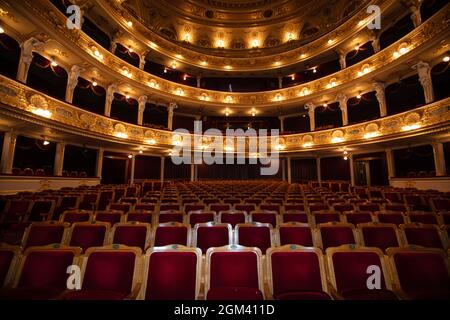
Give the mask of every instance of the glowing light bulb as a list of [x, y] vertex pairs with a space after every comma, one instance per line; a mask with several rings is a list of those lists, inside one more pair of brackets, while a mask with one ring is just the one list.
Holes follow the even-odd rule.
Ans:
[[51, 143], [49, 141], [45, 140], [43, 141], [43, 145], [48, 145]]
[[128, 156], [129, 160], [130, 159], [134, 156], [130, 154]]
[[3, 27], [0, 26], [0, 34], [3, 34], [5, 32]]
[[446, 56], [443, 58], [443, 62], [449, 62], [450, 61], [450, 57], [448, 56]]
[[127, 25], [130, 27], [134, 26], [133, 25], [133, 22], [131, 21], [127, 21]]
[[98, 84], [95, 80], [92, 82], [92, 84], [95, 88]]

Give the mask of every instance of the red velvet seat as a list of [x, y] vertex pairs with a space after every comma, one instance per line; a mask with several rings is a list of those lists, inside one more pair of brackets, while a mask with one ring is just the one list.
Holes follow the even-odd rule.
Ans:
[[262, 289], [263, 289], [261, 269], [261, 253], [259, 249], [253, 248], [246, 248], [235, 245], [231, 245], [218, 248], [210, 248], [207, 252], [206, 256], [207, 264], [207, 270], [205, 282], [205, 289], [208, 300], [262, 300], [263, 296]]
[[242, 223], [246, 223], [248, 218], [247, 219], [247, 214], [243, 211], [236, 211], [231, 210], [227, 211], [223, 211], [219, 213], [218, 220], [219, 223], [225, 223], [229, 224], [234, 228], [237, 224]]
[[356, 226], [359, 224], [364, 223], [368, 223], [373, 221], [373, 217], [370, 211], [365, 211], [367, 212], [345, 212], [343, 216], [345, 221], [352, 224]]
[[341, 213], [342, 213], [346, 211], [353, 211], [354, 209], [354, 205], [352, 204], [336, 204], [334, 205], [333, 206], [333, 210], [337, 211]]
[[287, 204], [284, 206], [285, 212], [293, 210], [302, 211], [304, 212], [305, 211], [305, 207], [304, 204]]
[[206, 253], [207, 250], [212, 247], [221, 247], [232, 243], [232, 230], [230, 225], [228, 224], [204, 223], [196, 224], [194, 229], [193, 236], [193, 241], [192, 246], [197, 247], [201, 249], [202, 253]]
[[209, 205], [209, 210], [214, 211], [217, 213], [219, 213], [221, 211], [226, 211], [231, 209], [231, 206], [228, 204], [224, 204], [214, 203]]
[[164, 203], [160, 205], [160, 213], [161, 211], [176, 210], [176, 211], [180, 210], [180, 204], [176, 203]]
[[88, 194], [84, 194], [81, 201], [79, 205], [79, 209], [82, 210], [93, 210], [93, 211], [97, 209], [98, 201], [99, 203], [100, 194], [96, 193], [86, 193]]
[[319, 224], [317, 227], [318, 239], [320, 239], [319, 247], [325, 250], [330, 247], [336, 247], [347, 244], [356, 244], [355, 236], [353, 232], [354, 228], [353, 225], [345, 223], [332, 223]]
[[68, 211], [64, 212], [60, 219], [61, 222], [66, 222], [70, 224], [72, 224], [76, 222], [88, 222], [92, 220], [92, 212], [88, 211], [81, 211], [78, 210], [74, 211]]
[[101, 222], [105, 222], [109, 223], [111, 227], [115, 224], [121, 222], [125, 214], [121, 211], [97, 211], [95, 215], [94, 220]]
[[408, 211], [408, 209], [406, 205], [400, 204], [385, 204], [384, 207], [385, 210], [388, 211], [397, 211], [402, 212], [404, 213]]
[[185, 210], [184, 210], [186, 214], [188, 214], [192, 211], [206, 210], [205, 209], [205, 205], [203, 204], [186, 204], [185, 206]]
[[280, 205], [278, 204], [261, 204], [260, 206], [260, 210], [275, 211], [276, 213], [280, 213]]
[[291, 210], [289, 211], [285, 211], [285, 213], [281, 215], [281, 222], [284, 223], [291, 222], [308, 223], [309, 221], [307, 213], [302, 211]]
[[236, 243], [242, 246], [251, 247], [257, 247], [265, 254], [266, 250], [272, 246], [272, 226], [269, 224], [255, 223], [240, 224], [236, 225], [236, 229], [235, 233], [236, 239]]
[[28, 213], [30, 212], [33, 202], [32, 200], [22, 200], [12, 199], [14, 200], [9, 200], [6, 204], [3, 214], [1, 216], [1, 223], [15, 223], [23, 221]]
[[[331, 282], [339, 298], [351, 300], [397, 300], [396, 296], [391, 290], [389, 279], [381, 250], [373, 248], [357, 247], [353, 245], [343, 245], [345, 246], [334, 248], [330, 248], [326, 250], [327, 261], [330, 274]], [[381, 273], [380, 288], [369, 289], [367, 285], [369, 275], [367, 270], [371, 266], [379, 266]]]
[[48, 200], [36, 200], [34, 201], [27, 219], [27, 221], [43, 221], [50, 220], [52, 216], [55, 209], [56, 205], [55, 201], [47, 199]]
[[148, 251], [145, 258], [148, 262], [148, 266], [144, 272], [143, 286], [144, 300], [194, 300], [198, 298], [200, 288], [201, 266], [201, 253], [199, 249], [175, 245], [160, 247], [154, 248]]
[[155, 207], [156, 208], [155, 204], [149, 203], [138, 203], [134, 205], [134, 211], [155, 211]]
[[394, 211], [389, 212], [385, 212], [381, 211], [383, 212], [377, 212], [375, 215], [379, 223], [390, 223], [394, 224], [398, 226], [405, 223], [405, 216], [403, 213], [399, 212], [392, 212]]
[[369, 211], [373, 213], [377, 211], [380, 211], [380, 205], [376, 203], [362, 203], [358, 204], [358, 209], [361, 211]]
[[155, 231], [154, 240], [154, 246], [165, 246], [173, 244], [177, 244], [186, 246], [190, 245], [190, 228], [188, 225], [184, 225], [180, 223], [174, 223], [169, 223], [159, 224]]
[[79, 222], [73, 224], [70, 229], [69, 234], [69, 240], [68, 244], [71, 246], [81, 247], [84, 251], [91, 247], [95, 247], [104, 246], [106, 237], [109, 230], [109, 224], [100, 222], [90, 223], [83, 222]]
[[193, 212], [191, 211], [188, 216], [188, 222], [193, 228], [196, 224], [200, 223], [215, 222], [216, 218], [216, 216], [215, 211], [203, 211]]
[[120, 211], [124, 214], [125, 214], [131, 210], [131, 207], [132, 205], [128, 203], [113, 203], [109, 205], [108, 208], [109, 211]]
[[7, 284], [8, 279], [7, 279], [10, 274], [14, 272], [15, 263], [21, 250], [21, 248], [17, 246], [0, 245], [0, 288]]
[[416, 223], [414, 224], [405, 224], [400, 226], [400, 227], [404, 234], [406, 240], [409, 245], [416, 245], [425, 247], [446, 249], [448, 243], [443, 243], [443, 239], [441, 237], [440, 231], [438, 227], [434, 225], [428, 225]]
[[82, 271], [83, 274], [82, 287], [80, 291], [70, 292], [64, 295], [62, 299], [71, 300], [120, 300], [128, 298], [134, 294], [136, 297], [138, 292], [133, 293], [135, 285], [134, 276], [135, 270], [138, 266], [141, 250], [137, 248], [124, 247], [117, 245], [112, 245], [99, 248], [89, 248], [86, 253], [87, 261], [85, 266]]
[[438, 220], [436, 215], [432, 213], [424, 213], [414, 212], [410, 212], [408, 215], [410, 222], [414, 223], [431, 224], [438, 224]]
[[44, 222], [40, 223], [34, 223], [29, 226], [26, 231], [23, 238], [22, 244], [25, 249], [31, 246], [43, 246], [53, 244], [61, 244], [63, 240], [64, 233], [68, 224], [62, 223], [55, 223], [53, 222], [49, 223]]
[[250, 218], [251, 222], [267, 223], [272, 225], [273, 229], [277, 227], [277, 216], [278, 214], [274, 212], [261, 212], [257, 211], [259, 212], [254, 212], [250, 214]]
[[372, 223], [368, 223], [366, 224], [362, 224], [358, 226], [362, 237], [363, 244], [367, 247], [375, 247], [380, 249], [383, 251], [390, 247], [399, 247], [400, 243], [399, 238], [397, 232], [397, 228], [394, 224]]
[[153, 213], [151, 212], [140, 211], [138, 212], [130, 212], [126, 214], [125, 219], [126, 222], [130, 222], [134, 221], [136, 222], [147, 223], [151, 225], [153, 224]]
[[337, 212], [315, 212], [312, 216], [315, 224], [317, 225], [318, 224], [332, 222], [340, 222], [341, 218], [340, 214]]
[[151, 226], [148, 224], [133, 222], [128, 222], [126, 223], [119, 223], [114, 226], [112, 230], [112, 243], [117, 244], [126, 245], [132, 247], [138, 247], [144, 251], [149, 245], [150, 238]]
[[69, 266], [74, 264], [74, 258], [79, 255], [81, 250], [79, 248], [56, 246], [52, 246], [45, 247], [38, 247], [30, 248], [26, 251], [24, 256], [23, 265], [19, 271], [20, 272], [17, 285], [10, 289], [4, 289], [0, 291], [0, 300], [45, 300], [57, 298], [66, 288], [66, 283], [68, 275], [66, 271]]
[[319, 211], [329, 210], [329, 206], [326, 204], [322, 204], [316, 203], [318, 204], [311, 204], [309, 205], [309, 209], [310, 213], [316, 212]]
[[293, 222], [295, 223], [289, 223], [281, 224], [278, 230], [279, 232], [279, 241], [281, 246], [291, 244], [299, 245], [307, 247], [314, 247], [313, 241], [312, 230], [308, 224], [302, 224]]
[[236, 204], [235, 206], [235, 210], [239, 211], [243, 211], [248, 214], [256, 209], [254, 204]]
[[269, 249], [267, 253], [269, 280], [269, 285], [272, 296], [277, 300], [331, 300], [330, 296], [326, 292], [326, 282], [325, 269], [322, 260], [322, 254], [319, 249], [311, 248], [305, 248], [294, 245], [288, 245]]
[[176, 222], [183, 223], [184, 221], [184, 215], [182, 212], [173, 210], [168, 210], [170, 211], [162, 211], [158, 216], [158, 223], [161, 224], [161, 223]]
[[393, 270], [394, 282], [400, 287], [402, 297], [407, 299], [430, 300], [450, 300], [450, 276], [445, 254], [442, 250], [435, 249], [409, 248], [394, 248], [388, 249], [389, 260]]
[[442, 198], [432, 198], [431, 201], [433, 209], [437, 212], [442, 211], [450, 211], [450, 199]]

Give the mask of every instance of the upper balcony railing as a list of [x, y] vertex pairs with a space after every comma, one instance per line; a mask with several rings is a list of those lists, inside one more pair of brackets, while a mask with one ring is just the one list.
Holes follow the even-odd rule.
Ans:
[[[153, 129], [117, 121], [107, 117], [92, 113], [56, 99], [47, 96], [20, 83], [0, 75], [0, 113], [25, 120], [40, 125], [98, 139], [102, 139], [135, 145], [146, 146], [155, 150], [165, 151], [189, 141], [193, 144], [187, 147], [194, 149], [194, 143], [201, 146], [205, 141], [205, 137], [201, 135]], [[450, 128], [450, 98], [441, 100], [413, 110], [367, 122], [333, 129], [301, 134], [282, 135], [275, 141], [277, 150], [283, 153], [293, 153], [318, 149], [357, 145], [404, 138], [414, 136], [442, 132], [448, 132]], [[224, 145], [226, 137], [209, 135], [206, 140], [217, 139], [223, 139]], [[231, 148], [228, 152], [234, 152]]]

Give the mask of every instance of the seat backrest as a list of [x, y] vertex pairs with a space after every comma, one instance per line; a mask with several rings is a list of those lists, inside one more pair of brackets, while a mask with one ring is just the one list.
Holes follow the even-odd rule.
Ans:
[[60, 216], [60, 221], [62, 222], [66, 222], [72, 224], [76, 222], [88, 222], [92, 220], [92, 212], [90, 211], [82, 211], [77, 210], [73, 211], [65, 211], [61, 217]]
[[232, 211], [221, 211], [218, 216], [218, 222], [221, 223], [225, 223], [230, 224], [233, 228], [239, 223], [246, 223], [248, 219], [248, 218], [247, 214], [243, 211], [234, 211], [230, 210]]
[[344, 223], [331, 223], [318, 224], [316, 231], [316, 235], [318, 243], [318, 246], [325, 250], [330, 247], [337, 247], [346, 244], [356, 244], [356, 240], [354, 234], [354, 227], [352, 224]]
[[283, 223], [292, 222], [307, 223], [309, 222], [309, 218], [307, 213], [303, 211], [291, 210], [287, 211], [285, 211], [285, 213], [281, 215], [281, 222]]
[[395, 224], [373, 223], [367, 223], [358, 225], [358, 229], [361, 236], [361, 240], [363, 245], [367, 247], [375, 247], [379, 248], [384, 251], [390, 247], [399, 247], [402, 243], [399, 236], [397, 228]]
[[192, 245], [193, 247], [197, 247], [201, 249], [202, 253], [206, 253], [207, 250], [212, 247], [220, 247], [232, 244], [232, 230], [231, 225], [227, 224], [215, 223], [201, 223], [195, 225], [193, 234]]
[[98, 247], [103, 246], [106, 242], [110, 227], [108, 223], [102, 222], [77, 222], [72, 225], [68, 233], [68, 244], [71, 246], [81, 247], [84, 251], [85, 250], [91, 247]]
[[172, 245], [161, 247], [155, 247], [149, 250], [145, 257], [145, 264], [143, 286], [141, 295], [143, 299], [150, 300], [194, 300], [198, 298], [201, 280], [201, 267], [202, 259], [201, 252], [198, 248], [194, 248], [177, 245]]
[[115, 244], [119, 244], [128, 246], [133, 247], [139, 247], [143, 251], [150, 245], [151, 229], [151, 224], [132, 222], [126, 222], [124, 223], [117, 223], [112, 229], [111, 235], [111, 239], [110, 243]]
[[217, 248], [209, 248], [206, 254], [206, 266], [205, 292], [207, 293], [210, 288], [238, 287], [245, 288], [256, 288], [263, 291], [261, 259], [261, 251], [256, 248], [250, 248], [237, 245], [230, 245]]
[[18, 221], [21, 219], [25, 218], [28, 213], [30, 212], [33, 202], [32, 200], [18, 199], [12, 199], [7, 202], [4, 213], [2, 215], [1, 220], [4, 221]]
[[438, 220], [436, 215], [432, 213], [414, 212], [410, 212], [408, 215], [410, 222], [414, 223], [433, 224], [438, 224]]
[[268, 249], [266, 257], [268, 268], [269, 286], [271, 294], [277, 299], [282, 294], [294, 292], [310, 292], [327, 291], [326, 281], [326, 277], [322, 254], [320, 250], [316, 248], [307, 248], [296, 245], [286, 245], [281, 247], [273, 248]]
[[359, 210], [364, 211], [370, 211], [374, 213], [375, 212], [380, 210], [380, 205], [375, 203], [360, 203], [362, 204], [358, 204], [358, 206]]
[[250, 214], [250, 218], [251, 222], [267, 223], [272, 225], [273, 228], [277, 227], [278, 223], [277, 222], [278, 217], [277, 219], [278, 214], [275, 212], [253, 212]]
[[285, 223], [280, 225], [278, 229], [279, 243], [282, 247], [284, 245], [293, 244], [308, 247], [313, 247], [314, 245], [313, 240], [313, 236], [311, 228], [309, 224], [292, 222], [293, 223]]
[[171, 211], [166, 211], [160, 212], [160, 214], [158, 216], [158, 222], [159, 224], [163, 223], [172, 222], [176, 222], [183, 223], [184, 221], [184, 214], [181, 212], [173, 210], [174, 211], [170, 210]]
[[432, 248], [436, 248], [447, 249], [447, 241], [444, 234], [442, 233], [436, 225], [423, 224], [417, 223], [413, 223], [409, 224], [403, 224], [399, 226], [402, 231], [405, 239], [408, 245], [415, 245]]
[[273, 234], [272, 227], [270, 224], [266, 224], [254, 222], [255, 223], [237, 224], [235, 228], [236, 229], [235, 234], [236, 239], [235, 243], [242, 246], [251, 247], [257, 247], [265, 254], [266, 250], [272, 246]]
[[131, 204], [127, 203], [113, 203], [107, 206], [108, 210], [112, 211], [113, 210], [122, 211], [124, 215], [125, 214], [131, 210]]
[[214, 222], [216, 221], [216, 215], [215, 211], [203, 211], [193, 212], [191, 211], [188, 215], [188, 223], [193, 227], [197, 224], [199, 223]]
[[365, 211], [367, 212], [345, 212], [343, 216], [345, 222], [351, 223], [356, 226], [361, 223], [368, 223], [373, 221], [373, 217], [371, 212], [369, 211]]
[[134, 221], [143, 223], [147, 223], [151, 225], [154, 223], [154, 213], [152, 212], [138, 211], [140, 212], [130, 212], [125, 215], [125, 222], [130, 222]]
[[57, 222], [43, 222], [39, 223], [32, 223], [26, 230], [23, 236], [22, 244], [25, 249], [31, 246], [43, 246], [58, 243], [56, 244], [61, 244], [63, 241], [66, 229], [69, 225], [67, 223]]
[[222, 211], [230, 210], [231, 207], [230, 204], [224, 204], [214, 203], [209, 205], [209, 210], [214, 211], [217, 213], [220, 213], [218, 212]]
[[436, 292], [445, 291], [450, 292], [450, 278], [448, 262], [446, 260], [445, 253], [441, 250], [428, 248], [406, 247], [400, 248], [391, 248], [386, 251], [388, 255], [394, 281], [405, 293], [415, 292], [419, 293], [427, 291]]
[[94, 247], [87, 250], [82, 269], [83, 278], [82, 283], [82, 290], [108, 291], [117, 293], [125, 296], [132, 292], [135, 281], [135, 274], [137, 275], [140, 265], [141, 249], [122, 246], [115, 244], [98, 248]]
[[246, 203], [248, 204], [236, 204], [235, 207], [236, 210], [243, 211], [248, 214], [252, 211], [256, 210], [255, 209], [255, 205], [254, 204], [250, 204]]
[[94, 219], [97, 221], [102, 222], [106, 222], [110, 224], [110, 226], [112, 226], [117, 223], [121, 222], [125, 215], [122, 211], [96, 211]]
[[190, 245], [190, 226], [181, 223], [173, 222], [167, 223], [160, 223], [155, 230], [154, 238], [153, 242], [153, 246], [157, 247], [158, 246], [165, 246], [173, 244], [188, 246]]
[[332, 222], [340, 222], [341, 218], [340, 214], [337, 212], [315, 212], [312, 216], [313, 220], [316, 225], [318, 224]]
[[370, 266], [378, 266], [381, 270], [381, 282], [380, 280], [381, 289], [391, 289], [390, 282], [384, 279], [389, 279], [387, 268], [385, 264], [382, 251], [378, 249], [374, 248], [359, 247], [352, 245], [342, 245], [344, 246], [333, 248], [327, 248], [326, 253], [327, 263], [331, 282], [335, 289], [340, 293], [363, 290], [367, 290], [367, 283], [368, 275], [367, 271]]
[[377, 212], [375, 215], [378, 221], [378, 222], [385, 223], [392, 223], [398, 226], [405, 223], [405, 217], [403, 213], [399, 212], [394, 212], [390, 211], [392, 212]]
[[41, 221], [50, 219], [55, 209], [56, 205], [54, 200], [35, 200], [31, 208], [30, 213], [27, 220], [30, 221]]
[[51, 245], [44, 247], [34, 247], [28, 248], [25, 252], [18, 272], [19, 276], [15, 282], [14, 287], [37, 288], [49, 290], [57, 290], [62, 291], [66, 289], [67, 273], [67, 268], [71, 265], [77, 264], [75, 258], [80, 255], [81, 251], [80, 248], [68, 247], [56, 245]]

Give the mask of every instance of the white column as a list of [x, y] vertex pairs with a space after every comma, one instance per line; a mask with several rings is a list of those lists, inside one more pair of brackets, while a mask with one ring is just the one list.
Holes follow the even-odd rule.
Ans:
[[5, 132], [2, 150], [1, 163], [1, 173], [6, 174], [11, 174], [13, 165], [15, 149], [17, 135], [11, 131], [7, 131], [9, 132]]
[[282, 175], [282, 181], [286, 181], [286, 159], [281, 159]]
[[105, 104], [104, 113], [105, 116], [110, 117], [112, 103], [114, 98], [114, 93], [118, 91], [117, 85], [116, 83], [112, 83], [112, 84], [108, 86], [106, 94]]
[[134, 184], [135, 170], [135, 156], [133, 153], [131, 160], [131, 168], [130, 181], [130, 185], [133, 185]]
[[105, 149], [101, 148], [97, 150], [96, 165], [96, 167], [95, 176], [101, 178], [102, 176], [103, 160], [104, 150]]
[[63, 166], [64, 161], [65, 143], [61, 142], [58, 142], [56, 145], [55, 159], [54, 162], [54, 175], [57, 176], [62, 176]]
[[160, 180], [162, 184], [164, 181], [164, 177], [165, 161], [165, 157], [162, 156], [161, 158], [160, 167]]
[[78, 79], [80, 74], [84, 69], [80, 67], [77, 65], [73, 65], [69, 73], [68, 78], [66, 90], [65, 101], [72, 104], [74, 91], [78, 83]]
[[345, 53], [341, 53], [340, 56], [339, 60], [341, 68], [341, 69], [345, 69], [346, 67], [346, 55]]
[[43, 43], [34, 38], [30, 38], [22, 43], [20, 46], [21, 48], [21, 54], [16, 79], [21, 82], [26, 83], [29, 69], [33, 58], [33, 51], [36, 47], [44, 45]]
[[348, 99], [346, 95], [341, 93], [339, 93], [336, 98], [336, 99], [339, 103], [339, 107], [341, 111], [342, 115], [342, 119], [343, 125], [344, 126], [348, 125], [348, 118], [347, 101]]
[[145, 52], [139, 55], [139, 68], [142, 70], [144, 70], [146, 62], [146, 57], [149, 52], [150, 51], [145, 51]]
[[197, 82], [197, 87], [200, 88], [201, 86], [201, 76], [197, 76], [196, 78]]
[[351, 155], [348, 155], [348, 159], [350, 168], [350, 178], [351, 186], [355, 186], [355, 177], [354, 166], [353, 155], [349, 154]]
[[427, 104], [433, 102], [434, 100], [434, 93], [432, 80], [431, 75], [431, 68], [429, 64], [425, 62], [421, 61], [419, 63], [413, 66], [413, 70], [417, 70], [419, 78], [419, 80], [422, 86], [424, 91], [425, 101]]
[[284, 132], [284, 122], [285, 116], [280, 116], [278, 117], [280, 121], [280, 132]]
[[310, 130], [311, 132], [315, 130], [315, 116], [314, 111], [315, 107], [314, 103], [310, 102], [305, 105], [305, 109], [308, 110], [309, 117], [310, 123]]
[[439, 142], [436, 142], [432, 143], [434, 158], [435, 166], [436, 176], [446, 176], [447, 173], [446, 170], [445, 156], [444, 152], [443, 143]]
[[321, 175], [321, 159], [319, 156], [317, 159], [316, 157], [316, 162], [317, 178], [317, 179], [320, 184], [322, 180]]
[[139, 102], [138, 111], [137, 125], [142, 125], [143, 123], [143, 117], [146, 105], [148, 98], [146, 95], [142, 95], [144, 96], [139, 97], [138, 102]]
[[420, 9], [420, 5], [418, 4], [419, 5], [412, 4], [410, 7], [411, 15], [411, 19], [413, 22], [415, 28], [419, 27], [422, 23], [422, 19]]
[[388, 178], [391, 178], [396, 176], [395, 168], [395, 164], [393, 150], [391, 149], [386, 149], [385, 151], [386, 155], [386, 159], [388, 172]]
[[292, 179], [291, 164], [291, 159], [289, 156], [287, 159], [287, 179], [289, 184], [292, 183]]
[[378, 101], [380, 110], [380, 115], [381, 117], [385, 117], [387, 114], [387, 108], [385, 92], [385, 84], [380, 82], [376, 82], [372, 85], [376, 92], [376, 97]]
[[174, 109], [177, 108], [177, 104], [175, 103], [170, 103], [168, 107], [168, 129], [171, 130], [172, 130], [173, 124]]
[[283, 78], [284, 77], [280, 76], [278, 78], [279, 89], [282, 89], [283, 87], [283, 82], [282, 84]]

